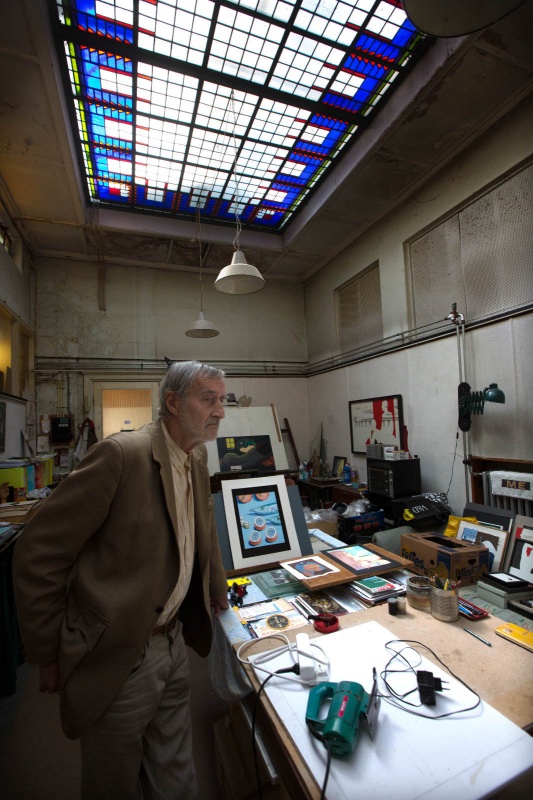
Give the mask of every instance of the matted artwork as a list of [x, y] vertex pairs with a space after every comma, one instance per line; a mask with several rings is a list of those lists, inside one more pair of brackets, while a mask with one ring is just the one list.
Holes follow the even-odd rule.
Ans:
[[302, 553], [295, 527], [284, 477], [280, 476], [225, 480], [221, 483], [230, 546], [234, 569], [244, 568], [249, 569], [278, 562], [282, 559], [302, 557]]
[[364, 399], [349, 402], [351, 445], [352, 453], [366, 453], [366, 446], [377, 443], [390, 446], [396, 446], [399, 450], [404, 450], [404, 434], [402, 400], [401, 394]]
[[463, 520], [460, 522], [457, 534], [457, 539], [469, 541], [476, 544], [485, 546], [489, 552], [489, 572], [494, 572], [503, 568], [504, 559], [509, 537], [509, 532], [499, 529]]
[[318, 556], [307, 556], [285, 562], [281, 562], [281, 566], [291, 574], [301, 580], [310, 580], [314, 578], [321, 577], [340, 571], [339, 569]]
[[375, 568], [381, 568], [385, 566], [391, 565], [391, 569], [399, 565], [397, 562], [386, 558], [380, 554], [369, 550], [359, 545], [352, 545], [350, 546], [328, 551], [326, 555], [341, 563], [356, 574], [366, 575]]
[[512, 575], [527, 581], [533, 585], [533, 542], [523, 539], [519, 539], [515, 541], [508, 572]]
[[217, 449], [221, 472], [255, 470], [262, 474], [272, 473], [276, 469], [270, 435], [247, 436], [226, 436], [217, 438]]

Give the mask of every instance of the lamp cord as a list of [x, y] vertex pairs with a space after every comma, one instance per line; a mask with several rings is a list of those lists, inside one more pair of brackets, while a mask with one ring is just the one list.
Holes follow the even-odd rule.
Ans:
[[197, 236], [199, 251], [199, 265], [200, 269], [199, 273], [200, 287], [200, 311], [203, 312], [203, 257], [202, 253], [201, 230], [201, 223], [200, 210], [198, 206], [196, 209], [196, 226]]
[[240, 237], [242, 226], [238, 211], [240, 200], [240, 195], [239, 180], [237, 170], [237, 165], [238, 151], [236, 135], [237, 121], [237, 115], [235, 109], [235, 94], [232, 88], [230, 96], [230, 106], [233, 119], [232, 132], [232, 139], [234, 151], [234, 155], [232, 167], [232, 175], [235, 185], [235, 211], [236, 233], [233, 244], [235, 250], [239, 250]]

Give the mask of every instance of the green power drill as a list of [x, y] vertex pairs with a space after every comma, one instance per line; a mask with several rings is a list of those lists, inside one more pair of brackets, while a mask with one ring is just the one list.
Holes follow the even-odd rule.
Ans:
[[[375, 669], [373, 670], [374, 680], [370, 696], [359, 683], [348, 681], [342, 681], [338, 683], [322, 682], [310, 690], [306, 714], [306, 723], [311, 734], [322, 742], [333, 756], [342, 758], [351, 754], [356, 743], [361, 720], [366, 720], [370, 737], [372, 738], [381, 700], [377, 693], [377, 678]], [[331, 700], [327, 717], [320, 719], [320, 707], [327, 698]]]

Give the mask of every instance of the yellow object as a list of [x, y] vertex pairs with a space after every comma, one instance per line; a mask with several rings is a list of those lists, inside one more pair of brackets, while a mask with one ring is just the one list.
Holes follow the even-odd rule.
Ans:
[[244, 585], [251, 584], [252, 582], [249, 578], [245, 576], [240, 576], [242, 577], [239, 577], [227, 579], [227, 583], [230, 588], [235, 584], [240, 585]]
[[530, 631], [513, 623], [508, 622], [494, 629], [496, 634], [533, 652], [533, 631]]
[[403, 513], [403, 516], [404, 520], [409, 521], [413, 520], [415, 518], [413, 514], [410, 510], [406, 508]]
[[448, 519], [447, 527], [443, 534], [445, 536], [453, 538], [457, 537], [459, 526], [462, 521], [478, 524], [478, 520], [474, 517], [461, 517], [450, 515]]

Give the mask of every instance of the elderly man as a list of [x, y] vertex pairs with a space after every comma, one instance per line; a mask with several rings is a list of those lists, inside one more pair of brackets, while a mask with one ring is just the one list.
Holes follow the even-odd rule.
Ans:
[[134, 432], [117, 433], [92, 446], [76, 468], [47, 499], [23, 531], [15, 550], [14, 571], [17, 607], [27, 662], [39, 664], [41, 692], [60, 693], [61, 722], [67, 737], [81, 740], [83, 800], [183, 800], [198, 797], [192, 753], [187, 645], [206, 657], [211, 645], [211, 613], [228, 607], [227, 588], [213, 516], [205, 442], [216, 438], [225, 400], [224, 372], [198, 362], [172, 363], [160, 386], [159, 419]]

